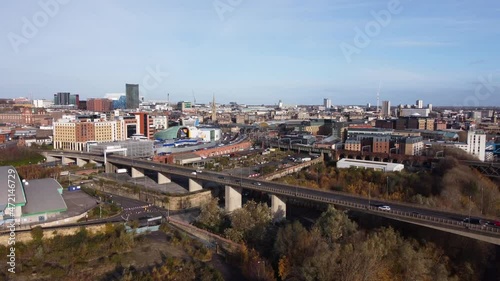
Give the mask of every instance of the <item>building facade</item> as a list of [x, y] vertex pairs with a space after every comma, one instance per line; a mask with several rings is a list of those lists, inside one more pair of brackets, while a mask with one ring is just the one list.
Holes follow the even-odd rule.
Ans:
[[55, 122], [53, 126], [53, 139], [54, 149], [72, 150], [81, 151], [85, 151], [87, 142], [98, 142], [96, 143], [126, 140], [124, 122], [119, 120], [117, 121], [107, 121], [85, 122], [76, 121], [72, 122]]
[[129, 109], [135, 109], [139, 108], [139, 102], [140, 104], [139, 95], [139, 85], [137, 84], [126, 84], [126, 108]]
[[97, 112], [110, 112], [112, 109], [112, 105], [113, 105], [111, 100], [104, 98], [92, 98], [87, 100], [87, 109], [88, 111]]

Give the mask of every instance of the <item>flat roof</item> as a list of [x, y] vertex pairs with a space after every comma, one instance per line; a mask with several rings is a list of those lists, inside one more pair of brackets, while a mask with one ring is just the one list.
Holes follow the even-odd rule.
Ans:
[[[20, 178], [16, 170], [13, 166], [0, 166], [0, 210], [4, 211], [3, 210], [7, 207], [8, 203], [13, 203], [16, 205], [23, 206], [26, 202], [26, 198]], [[8, 200], [12, 197], [13, 199]]]
[[349, 159], [343, 158], [336, 163], [339, 163], [364, 165], [367, 166], [367, 165], [374, 166], [381, 166], [385, 167], [390, 170], [397, 169], [395, 168], [400, 168], [402, 165], [404, 168], [404, 165], [399, 163], [382, 162], [376, 161], [359, 160], [355, 159]]
[[23, 216], [40, 213], [53, 212], [61, 212], [67, 210], [67, 206], [58, 189], [63, 188], [55, 179], [49, 178], [41, 179], [26, 181], [29, 183], [25, 185], [25, 189], [27, 200], [27, 204], [22, 208]]

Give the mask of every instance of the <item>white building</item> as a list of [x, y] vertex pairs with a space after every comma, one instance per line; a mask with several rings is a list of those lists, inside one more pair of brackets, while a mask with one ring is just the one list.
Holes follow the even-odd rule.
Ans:
[[332, 104], [331, 99], [327, 98], [324, 98], [324, 104], [323, 104], [324, 106], [327, 110], [331, 108], [332, 106]]
[[163, 130], [168, 128], [168, 117], [166, 116], [151, 116], [150, 119], [151, 117], [153, 121], [153, 125], [156, 130]]
[[34, 107], [39, 108], [47, 108], [53, 105], [53, 101], [49, 100], [41, 99], [37, 99], [32, 101]]
[[468, 131], [467, 138], [468, 153], [477, 157], [481, 161], [485, 161], [486, 155], [486, 134], [482, 131]]
[[337, 161], [337, 168], [341, 169], [344, 168], [352, 168], [350, 167], [359, 168], [370, 169], [387, 172], [401, 171], [405, 168], [403, 164], [383, 162], [374, 161], [370, 161], [350, 159], [344, 159]]
[[427, 108], [402, 108], [400, 112], [400, 116], [403, 117], [417, 116], [424, 117], [428, 117], [430, 113], [430, 110]]
[[417, 100], [416, 102], [416, 106], [418, 109], [422, 109], [423, 107], [423, 100]]

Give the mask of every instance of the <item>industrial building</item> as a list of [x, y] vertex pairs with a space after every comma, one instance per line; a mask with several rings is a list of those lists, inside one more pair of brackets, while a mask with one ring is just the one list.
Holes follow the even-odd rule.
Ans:
[[14, 220], [18, 224], [22, 224], [38, 222], [43, 222], [49, 219], [57, 216], [62, 212], [67, 211], [67, 206], [62, 197], [62, 186], [55, 180], [51, 178], [26, 181], [21, 179], [13, 166], [0, 166], [0, 178], [4, 179], [0, 184], [0, 225], [8, 221]]
[[337, 162], [337, 168], [341, 169], [346, 168], [356, 168], [371, 169], [379, 171], [390, 172], [395, 172], [404, 170], [404, 165], [402, 164], [382, 162], [372, 161], [359, 160], [351, 159], [342, 159]]
[[136, 158], [153, 157], [154, 153], [154, 141], [145, 139], [143, 140], [132, 140], [111, 142], [99, 143], [89, 143], [87, 146], [88, 151], [91, 153], [96, 153], [103, 154], [105, 150], [118, 150], [122, 149], [127, 151], [122, 153], [117, 152], [117, 154], [124, 155], [129, 157]]

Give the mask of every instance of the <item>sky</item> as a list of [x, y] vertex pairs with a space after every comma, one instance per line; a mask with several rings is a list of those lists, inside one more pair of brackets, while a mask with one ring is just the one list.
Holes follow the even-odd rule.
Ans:
[[425, 104], [465, 106], [500, 105], [500, 0], [419, 0], [320, 0], [316, 1], [210, 0], [206, 1], [58, 0], [21, 1], [10, 0], [3, 3], [0, 12], [0, 97], [52, 98], [54, 93], [67, 91], [80, 95], [81, 99], [103, 96], [107, 93], [125, 92], [125, 83], [140, 84], [140, 94], [147, 100], [167, 100], [167, 92], [172, 102], [184, 100], [207, 104], [215, 94], [217, 102], [226, 103], [233, 101], [245, 104], [277, 104], [280, 99], [285, 104], [323, 104], [323, 98], [330, 98], [334, 105], [377, 103], [377, 91], [381, 100], [390, 100], [392, 105], [414, 104], [416, 99], [423, 99]]

